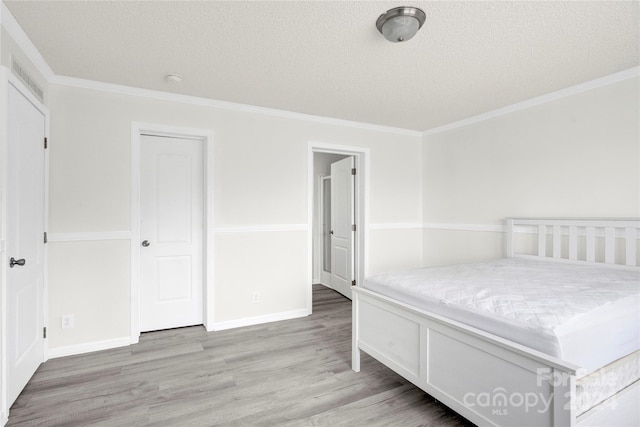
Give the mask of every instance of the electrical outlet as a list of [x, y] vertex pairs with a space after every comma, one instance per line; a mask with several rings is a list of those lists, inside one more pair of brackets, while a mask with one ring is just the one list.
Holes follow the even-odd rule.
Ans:
[[75, 315], [73, 314], [69, 314], [67, 315], [63, 315], [61, 319], [61, 328], [64, 329], [70, 329], [75, 327]]
[[260, 293], [256, 291], [257, 292], [253, 292], [252, 297], [252, 303], [259, 303], [260, 301]]

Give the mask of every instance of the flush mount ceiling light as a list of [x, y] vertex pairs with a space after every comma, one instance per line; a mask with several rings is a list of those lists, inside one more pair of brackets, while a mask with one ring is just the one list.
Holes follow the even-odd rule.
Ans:
[[175, 84], [180, 83], [183, 79], [182, 75], [175, 73], [170, 73], [165, 75], [165, 78], [168, 83], [172, 83]]
[[377, 19], [376, 26], [386, 39], [392, 42], [400, 42], [407, 41], [413, 37], [422, 26], [426, 19], [426, 15], [421, 9], [413, 7], [397, 7], [387, 11]]

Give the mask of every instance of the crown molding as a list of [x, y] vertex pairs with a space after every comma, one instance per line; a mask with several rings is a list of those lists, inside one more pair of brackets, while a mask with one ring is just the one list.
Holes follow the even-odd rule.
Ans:
[[422, 136], [428, 136], [444, 132], [505, 115], [528, 108], [598, 88], [640, 76], [640, 67], [634, 67], [629, 69], [625, 70], [599, 78], [566, 88], [537, 97], [471, 117], [445, 125], [430, 129], [422, 132]]
[[0, 11], [1, 25], [5, 28], [7, 32], [21, 48], [27, 57], [45, 79], [48, 83], [54, 77], [54, 73], [38, 50], [24, 31], [4, 2], [5, 1], [0, 1]]
[[640, 76], [640, 66], [626, 70], [566, 88], [452, 123], [424, 131], [420, 131], [326, 117], [237, 103], [206, 98], [152, 90], [55, 75], [48, 78], [49, 83], [66, 86], [132, 96], [136, 96], [165, 101], [217, 108], [248, 113], [259, 114], [331, 125], [372, 131], [392, 133], [399, 135], [417, 137], [425, 137], [470, 125], [563, 98]]
[[322, 124], [347, 127], [371, 131], [384, 132], [407, 136], [418, 137], [423, 136], [420, 131], [333, 118], [269, 108], [212, 99], [133, 87], [69, 77], [54, 75], [48, 83], [59, 85], [106, 92], [117, 94], [142, 97], [151, 99], [217, 108], [248, 113], [258, 114], [290, 119], [307, 121]]

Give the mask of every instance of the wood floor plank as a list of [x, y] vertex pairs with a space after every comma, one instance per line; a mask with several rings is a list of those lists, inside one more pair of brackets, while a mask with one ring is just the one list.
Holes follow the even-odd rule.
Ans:
[[303, 318], [210, 333], [200, 326], [153, 332], [142, 334], [138, 345], [52, 360], [42, 365], [11, 408], [8, 426], [52, 426], [275, 426], [339, 425], [358, 426], [467, 426], [471, 424], [369, 356], [363, 354], [360, 373], [351, 371], [351, 301], [331, 290], [316, 284], [313, 291], [313, 315]]

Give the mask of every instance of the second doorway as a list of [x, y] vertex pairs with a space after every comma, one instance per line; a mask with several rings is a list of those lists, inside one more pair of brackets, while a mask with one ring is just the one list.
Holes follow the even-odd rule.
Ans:
[[351, 286], [354, 279], [355, 253], [355, 160], [353, 156], [327, 153], [314, 153], [314, 172], [316, 176], [316, 196], [317, 206], [315, 210], [316, 221], [314, 269], [315, 281], [335, 290], [351, 299]]

